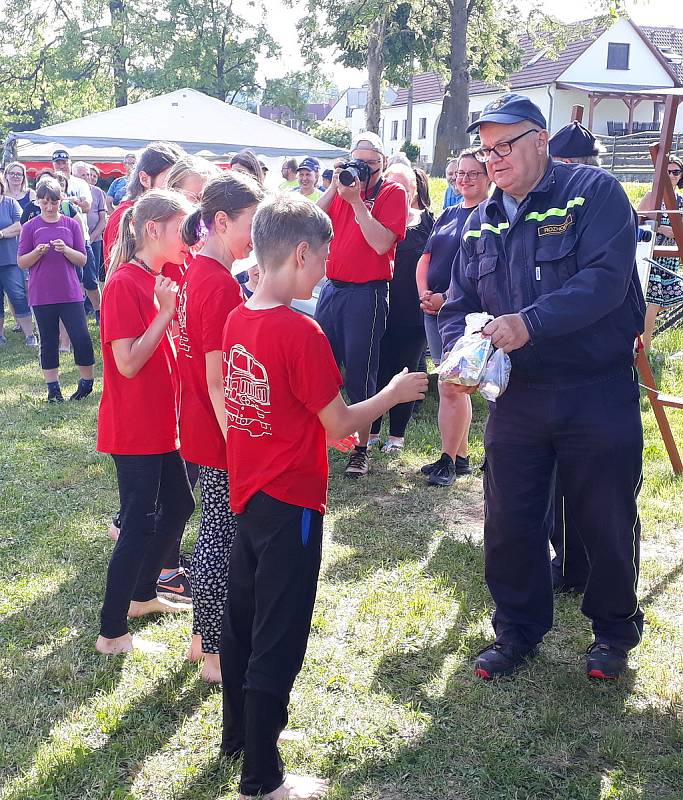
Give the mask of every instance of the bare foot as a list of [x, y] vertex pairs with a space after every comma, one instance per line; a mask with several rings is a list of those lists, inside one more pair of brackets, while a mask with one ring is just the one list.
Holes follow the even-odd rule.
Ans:
[[[329, 790], [329, 781], [308, 776], [288, 775], [283, 784], [272, 792], [259, 796], [264, 800], [318, 800], [326, 795]], [[255, 800], [252, 796], [248, 796], [240, 794], [238, 800]]]
[[107, 532], [109, 536], [113, 541], [117, 541], [119, 537], [120, 533], [120, 529], [115, 525], [112, 522], [109, 527]]
[[222, 677], [220, 663], [220, 658], [218, 654], [203, 653], [204, 663], [201, 676], [204, 681], [210, 683], [222, 683]]
[[97, 640], [95, 646], [96, 651], [102, 654], [109, 655], [115, 655], [133, 651], [133, 645], [132, 637], [130, 633], [126, 633], [125, 635], [113, 638], [107, 638], [100, 635]]
[[139, 617], [150, 614], [163, 613], [176, 613], [191, 610], [191, 605], [184, 603], [175, 603], [159, 597], [156, 597], [148, 601], [141, 602], [135, 601], [131, 601], [128, 612], [128, 617]]
[[134, 651], [148, 653], [159, 653], [167, 650], [166, 645], [159, 643], [149, 641], [128, 633], [120, 637], [110, 638], [99, 636], [96, 642], [95, 648], [97, 652], [107, 655], [116, 655]]
[[203, 659], [202, 646], [202, 639], [201, 635], [192, 634], [190, 646], [186, 655], [186, 659], [191, 662], [197, 662]]

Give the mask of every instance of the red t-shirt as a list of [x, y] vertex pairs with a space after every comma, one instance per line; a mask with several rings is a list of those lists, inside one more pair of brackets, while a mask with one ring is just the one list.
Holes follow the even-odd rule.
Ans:
[[[328, 213], [332, 221], [334, 233], [326, 266], [327, 278], [354, 283], [364, 283], [376, 280], [392, 280], [396, 243], [384, 255], [378, 255], [367, 242], [355, 217], [353, 209], [349, 203], [343, 200], [337, 195], [332, 201]], [[406, 192], [400, 184], [383, 182], [377, 197], [365, 203], [374, 218], [397, 236], [397, 242], [405, 238], [408, 215]]]
[[111, 345], [112, 341], [128, 338], [136, 338], [143, 334], [157, 315], [159, 307], [154, 293], [155, 277], [134, 264], [124, 263], [119, 266], [106, 285], [102, 296], [100, 325], [103, 365], [103, 387], [98, 420], [97, 449], [101, 452], [123, 455], [156, 454], [171, 452], [179, 448], [178, 424], [179, 396], [179, 379], [175, 353], [169, 331], [165, 333], [154, 352], [134, 378], [126, 378], [117, 369]]
[[118, 205], [109, 218], [102, 235], [103, 247], [103, 255], [105, 266], [108, 270], [110, 253], [119, 235], [119, 230], [121, 218], [127, 209], [134, 205], [134, 200], [124, 200]]
[[235, 513], [242, 513], [253, 495], [262, 491], [278, 500], [324, 513], [327, 499], [328, 467], [326, 432], [316, 415], [336, 397], [342, 382], [329, 342], [315, 321], [284, 306], [266, 310], [252, 310], [241, 304], [228, 316], [223, 335], [223, 369], [225, 381], [225, 401], [228, 427], [227, 461], [230, 484], [230, 505]]
[[175, 264], [171, 262], [166, 262], [163, 266], [161, 272], [162, 275], [172, 280], [179, 285], [187, 269], [187, 264]]
[[178, 362], [181, 380], [180, 433], [182, 457], [193, 463], [222, 470], [227, 469], [225, 442], [208, 393], [205, 353], [222, 350], [223, 327], [230, 312], [243, 302], [239, 284], [227, 269], [216, 260], [199, 254], [190, 264], [182, 281], [178, 296], [177, 317], [179, 325]]

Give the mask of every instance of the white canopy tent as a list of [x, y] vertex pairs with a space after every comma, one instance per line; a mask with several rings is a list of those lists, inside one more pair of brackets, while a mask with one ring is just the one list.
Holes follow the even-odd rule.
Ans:
[[21, 161], [49, 161], [53, 150], [60, 146], [68, 149], [73, 159], [102, 162], [120, 162], [125, 152], [139, 150], [153, 140], [174, 141], [188, 152], [216, 160], [225, 160], [228, 155], [249, 147], [273, 169], [285, 156], [302, 157], [308, 155], [328, 162], [348, 152], [301, 132], [235, 107], [193, 89], [186, 88], [135, 103], [33, 131], [21, 131], [9, 135], [16, 138], [18, 156]]

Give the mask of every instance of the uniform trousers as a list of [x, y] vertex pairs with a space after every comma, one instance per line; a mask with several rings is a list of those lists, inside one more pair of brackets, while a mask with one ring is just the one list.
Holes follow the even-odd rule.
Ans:
[[497, 641], [531, 647], [541, 641], [553, 622], [553, 599], [548, 541], [552, 524], [553, 498], [556, 471], [590, 564], [581, 611], [591, 619], [596, 641], [628, 650], [639, 644], [644, 618], [637, 599], [640, 534], [637, 499], [642, 481], [642, 453], [643, 441], [638, 385], [632, 368], [576, 388], [530, 386], [512, 378], [507, 391], [491, 408], [485, 434], [485, 577], [495, 604], [493, 623]]

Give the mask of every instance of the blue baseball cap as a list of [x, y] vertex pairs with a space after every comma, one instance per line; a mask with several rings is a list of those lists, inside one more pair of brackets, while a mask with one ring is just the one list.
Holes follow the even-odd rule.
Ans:
[[316, 158], [312, 157], [304, 157], [297, 168], [297, 172], [301, 170], [309, 170], [315, 172], [319, 172], [320, 168], [320, 163]]
[[591, 132], [577, 121], [573, 122], [559, 130], [549, 141], [549, 149], [551, 156], [559, 158], [571, 158], [595, 156], [600, 154], [602, 149]]
[[486, 106], [477, 120], [469, 125], [466, 130], [470, 132], [478, 128], [481, 124], [489, 122], [503, 124], [514, 124], [524, 120], [528, 120], [538, 125], [543, 129], [547, 129], [547, 123], [544, 116], [539, 107], [526, 96], [514, 93], [508, 93], [492, 101]]

